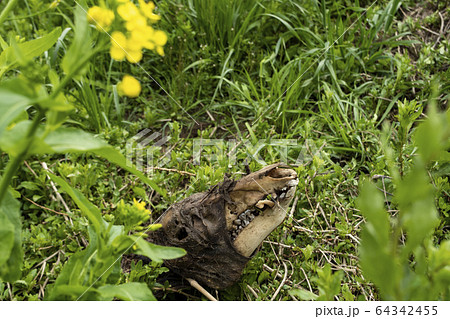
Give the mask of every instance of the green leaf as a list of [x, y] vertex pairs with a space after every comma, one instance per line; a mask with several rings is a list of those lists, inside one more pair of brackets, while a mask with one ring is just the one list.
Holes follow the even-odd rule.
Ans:
[[0, 254], [5, 255], [0, 257], [0, 279], [5, 281], [12, 282], [19, 279], [21, 274], [21, 269], [23, 261], [22, 237], [22, 233], [20, 217], [20, 203], [7, 191], [3, 200], [0, 206], [0, 236], [1, 240], [0, 249]]
[[[26, 59], [30, 59], [34, 57], [38, 56], [42, 54], [53, 46], [56, 42], [61, 33], [61, 28], [57, 27], [51, 32], [40, 38], [29, 41], [22, 43], [17, 44], [17, 47], [20, 51], [22, 58]], [[14, 48], [10, 46], [4, 50], [0, 55], [0, 76], [3, 74], [17, 63], [19, 62], [19, 58], [15, 52], [14, 53]]]
[[155, 301], [156, 299], [153, 295], [151, 291], [145, 283], [132, 282], [119, 285], [106, 285], [98, 288], [97, 291], [100, 293], [103, 300], [111, 300], [115, 298], [126, 301]]
[[434, 202], [434, 193], [424, 169], [415, 166], [399, 184], [395, 196], [399, 206], [401, 220], [407, 232], [407, 239], [404, 254], [405, 259], [419, 245], [420, 245], [427, 236], [431, 235], [434, 229], [439, 223], [438, 213], [437, 213]]
[[29, 95], [25, 95], [25, 93], [32, 94], [33, 92], [28, 88], [24, 82], [18, 79], [14, 79], [12, 80], [1, 82], [0, 89], [0, 137], [1, 137], [8, 125], [15, 120], [33, 103], [33, 99]]
[[318, 270], [318, 278], [312, 278], [317, 283], [320, 294], [317, 300], [326, 301], [326, 300], [330, 301], [334, 301], [334, 296], [340, 292], [340, 287], [343, 276], [343, 271], [338, 271], [333, 274], [332, 273], [330, 264], [326, 264], [323, 268]]
[[56, 285], [51, 291], [46, 300], [64, 301], [85, 300], [98, 300], [99, 292], [94, 288], [87, 286], [78, 285], [72, 284], [64, 284], [60, 285]]
[[89, 55], [92, 50], [91, 45], [91, 36], [89, 27], [87, 22], [85, 10], [76, 5], [75, 14], [75, 30], [74, 28], [75, 35], [71, 45], [67, 52], [62, 61], [62, 68], [66, 74], [73, 74], [78, 73], [82, 72], [85, 68], [87, 64], [80, 67], [79, 63], [85, 55]]
[[66, 181], [59, 177], [47, 172], [50, 178], [62, 188], [72, 199], [85, 215], [89, 221], [99, 234], [101, 230], [107, 227], [107, 223], [102, 218], [100, 210], [87, 199], [81, 192], [74, 188], [69, 185]]
[[[124, 156], [117, 150], [104, 141], [80, 129], [74, 128], [60, 127], [54, 131], [52, 131], [43, 139], [38, 137], [43, 135], [43, 127], [39, 128], [34, 142], [29, 151], [29, 154], [41, 154], [68, 153], [72, 152], [77, 153], [81, 153], [90, 152], [106, 159], [110, 162], [117, 165], [133, 174], [137, 176], [143, 181], [160, 194], [165, 197], [167, 193], [154, 182], [133, 166], [129, 166]], [[6, 152], [15, 157], [21, 150], [19, 146], [24, 139], [30, 125], [32, 121], [22, 121], [10, 130], [5, 132], [3, 136], [0, 136], [0, 147]]]
[[309, 291], [302, 289], [292, 289], [288, 291], [290, 295], [298, 298], [301, 300], [309, 301], [312, 300], [316, 300], [318, 297], [319, 296]]
[[362, 231], [361, 238], [361, 244], [359, 249], [360, 261], [360, 265], [365, 275], [377, 285], [386, 299], [395, 299], [394, 292], [398, 284], [398, 281], [401, 276], [398, 259], [393, 256], [392, 251], [393, 247], [390, 241], [391, 228], [388, 214], [384, 211], [383, 197], [373, 184], [367, 181], [362, 184], [360, 194], [357, 199], [357, 206], [365, 217], [367, 221]]
[[8, 260], [11, 253], [12, 248], [14, 244], [14, 239], [15, 229], [13, 224], [9, 220], [4, 213], [0, 211], [0, 239], [1, 237], [0, 244], [0, 267]]
[[414, 135], [414, 142], [418, 147], [420, 156], [423, 162], [427, 164], [432, 161], [443, 160], [449, 161], [450, 159], [449, 151], [450, 143], [450, 109], [444, 114], [438, 114], [435, 107], [432, 103], [427, 111], [428, 118], [422, 123], [418, 127]]
[[163, 260], [172, 259], [178, 258], [183, 256], [187, 253], [184, 249], [176, 247], [168, 247], [164, 246], [156, 245], [147, 241], [141, 237], [129, 236], [135, 240], [138, 248], [134, 253], [148, 257], [156, 262], [162, 262]]

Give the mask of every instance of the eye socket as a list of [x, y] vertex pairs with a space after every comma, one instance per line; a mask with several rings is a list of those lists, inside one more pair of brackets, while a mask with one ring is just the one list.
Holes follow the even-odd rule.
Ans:
[[181, 241], [181, 240], [185, 239], [188, 235], [186, 229], [184, 227], [180, 227], [182, 228], [179, 228], [176, 234], [176, 238]]

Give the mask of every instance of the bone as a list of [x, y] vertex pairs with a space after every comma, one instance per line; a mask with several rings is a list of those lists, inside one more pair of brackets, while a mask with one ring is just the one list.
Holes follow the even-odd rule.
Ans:
[[253, 218], [249, 217], [253, 214], [247, 209], [243, 215], [243, 227], [238, 232], [233, 242], [234, 247], [244, 256], [250, 257], [266, 237], [277, 227], [282, 223], [287, 213], [290, 203], [293, 199], [298, 181], [295, 171], [291, 170], [284, 170], [284, 175], [289, 175], [292, 179], [286, 179], [284, 184], [282, 184], [277, 190], [282, 192], [279, 197], [275, 202], [268, 200], [260, 200], [254, 205], [261, 209], [265, 206], [266, 208], [258, 213], [259, 214]]

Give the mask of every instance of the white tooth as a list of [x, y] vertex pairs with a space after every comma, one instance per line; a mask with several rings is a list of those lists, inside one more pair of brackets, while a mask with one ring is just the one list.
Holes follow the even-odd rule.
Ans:
[[284, 199], [286, 195], [286, 193], [282, 193], [280, 196], [280, 199]]
[[295, 180], [290, 180], [287, 184], [288, 187], [290, 187], [298, 185], [299, 181], [298, 179], [293, 179]]
[[237, 219], [232, 222], [236, 225], [241, 225], [241, 220]]
[[285, 187], [280, 190], [283, 192], [287, 190], [287, 187]]
[[261, 209], [265, 206], [263, 205], [267, 205], [272, 208], [275, 205], [273, 201], [269, 200], [262, 200], [258, 201], [255, 205], [255, 206], [260, 209]]

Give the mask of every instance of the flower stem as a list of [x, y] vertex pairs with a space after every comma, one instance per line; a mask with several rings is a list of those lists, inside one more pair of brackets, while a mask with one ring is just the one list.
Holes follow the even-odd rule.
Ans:
[[45, 110], [39, 109], [37, 116], [34, 119], [25, 139], [27, 140], [21, 152], [14, 158], [10, 160], [5, 170], [5, 173], [0, 182], [0, 205], [6, 193], [8, 187], [13, 177], [20, 165], [26, 157], [29, 149], [34, 139], [34, 136], [41, 121], [45, 114]]
[[3, 10], [0, 15], [0, 25], [2, 25], [8, 16], [8, 15], [13, 8], [14, 8], [18, 1], [19, 0], [9, 0], [9, 1]]

